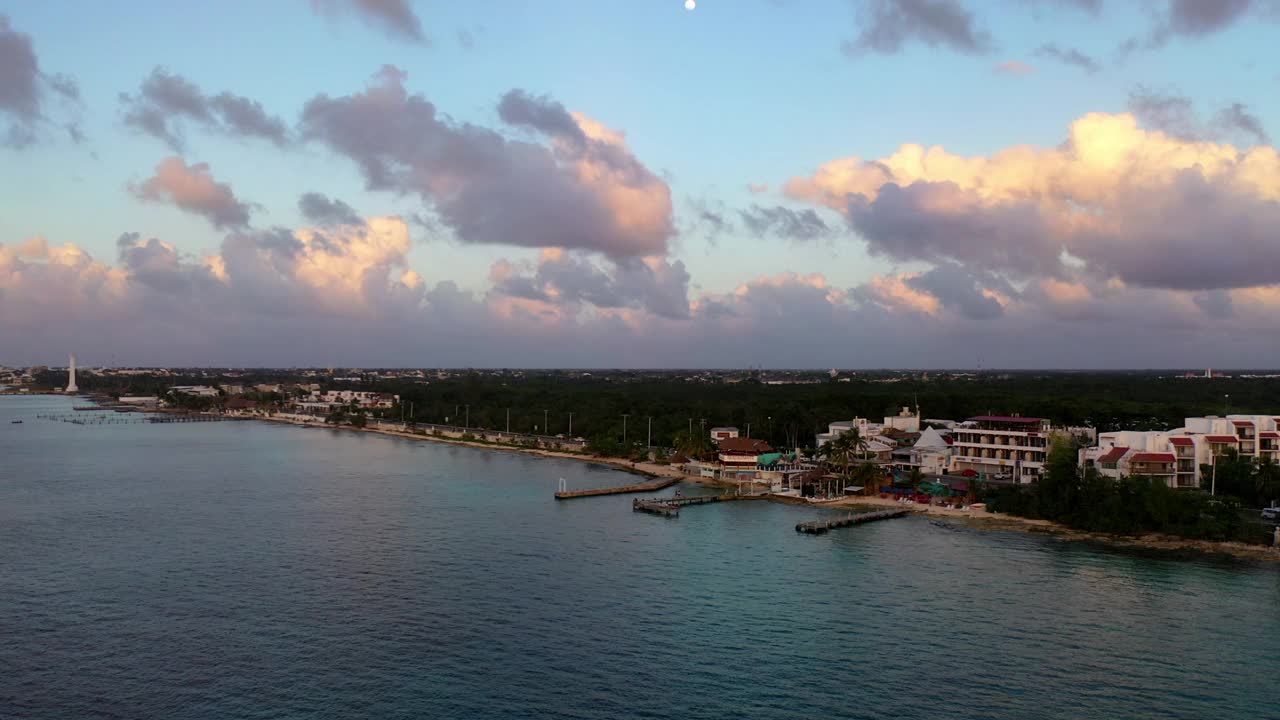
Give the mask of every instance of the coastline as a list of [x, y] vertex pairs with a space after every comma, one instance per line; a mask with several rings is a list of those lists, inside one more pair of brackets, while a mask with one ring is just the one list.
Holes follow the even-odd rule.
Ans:
[[379, 434], [408, 439], [464, 446], [482, 449], [519, 453], [540, 457], [566, 459], [609, 466], [616, 469], [651, 478], [680, 478], [695, 483], [705, 479], [689, 476], [672, 466], [649, 462], [635, 462], [571, 452], [465, 440], [458, 438], [415, 433], [376, 427], [359, 428], [326, 424], [321, 420], [312, 421], [289, 416], [245, 416], [249, 419], [288, 424], [298, 426]]
[[[1063, 541], [1090, 542], [1118, 549], [1145, 550], [1227, 556], [1238, 559], [1280, 562], [1280, 548], [1234, 542], [1196, 540], [1152, 533], [1135, 536], [1124, 536], [1081, 531], [1047, 520], [1026, 518], [985, 510], [959, 509], [913, 504], [911, 512], [982, 531], [1012, 531], [1042, 534]], [[360, 428], [329, 425], [320, 420], [276, 416], [251, 416], [246, 418], [299, 426], [373, 433], [402, 438], [465, 446], [481, 449], [520, 453], [538, 457], [566, 459], [609, 466], [615, 469], [651, 478], [677, 478], [702, 485], [728, 487], [733, 485], [686, 474], [672, 466], [648, 462], [635, 463], [624, 460], [567, 452], [480, 442], [373, 427]], [[897, 508], [905, 505], [889, 498], [859, 496], [824, 502], [809, 502], [781, 496], [769, 496], [770, 500], [816, 508], [837, 509], [864, 506]]]
[[[1223, 555], [1238, 559], [1280, 562], [1280, 548], [1242, 543], [1190, 539], [1156, 533], [1128, 536], [1077, 530], [1049, 520], [1027, 518], [982, 510], [961, 510], [915, 504], [913, 509], [916, 513], [937, 518], [941, 521], [959, 524], [972, 529], [986, 531], [1014, 531], [1045, 535], [1061, 541], [1088, 542], [1126, 550], [1151, 550], [1175, 553], [1194, 553], [1200, 555]], [[905, 505], [894, 500], [876, 497], [857, 497], [837, 500], [821, 505], [827, 507], [844, 507], [861, 505], [899, 507]]]

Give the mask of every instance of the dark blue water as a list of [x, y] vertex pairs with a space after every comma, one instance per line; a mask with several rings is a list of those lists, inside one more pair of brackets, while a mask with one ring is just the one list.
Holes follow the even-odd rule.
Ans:
[[550, 497], [560, 476], [575, 487], [631, 481], [631, 476], [584, 464], [353, 433], [252, 423], [86, 427], [35, 420], [37, 412], [70, 407], [65, 398], [0, 398], [0, 718], [1131, 718], [1255, 718], [1280, 716], [1280, 568], [1264, 564], [1135, 556], [1023, 534], [947, 530], [918, 519], [890, 521], [810, 538], [792, 529], [815, 510], [760, 502], [694, 507], [673, 521], [631, 512], [627, 496], [556, 502]]

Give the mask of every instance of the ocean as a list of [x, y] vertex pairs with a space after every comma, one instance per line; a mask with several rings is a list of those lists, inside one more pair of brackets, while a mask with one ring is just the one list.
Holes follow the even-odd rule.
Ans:
[[808, 537], [793, 528], [822, 510], [758, 501], [689, 507], [675, 520], [631, 512], [629, 495], [556, 502], [551, 496], [562, 476], [571, 488], [634, 482], [634, 476], [601, 466], [353, 432], [253, 422], [81, 425], [38, 419], [40, 413], [72, 413], [68, 397], [0, 397], [0, 718], [710, 718], [1259, 718], [1280, 716], [1280, 564], [1123, 551], [1029, 534], [946, 527], [918, 518], [885, 521]]

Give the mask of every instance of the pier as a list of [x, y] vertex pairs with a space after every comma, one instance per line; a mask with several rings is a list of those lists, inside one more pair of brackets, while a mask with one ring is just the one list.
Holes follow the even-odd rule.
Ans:
[[852, 526], [869, 522], [906, 516], [912, 511], [906, 508], [888, 510], [846, 515], [842, 517], [798, 523], [795, 528], [797, 532], [808, 534], [822, 534], [832, 529]]
[[613, 487], [596, 488], [580, 490], [566, 490], [562, 481], [561, 489], [555, 492], [555, 498], [559, 500], [608, 495], [648, 492], [664, 489], [683, 480], [679, 477], [671, 477], [669, 478], [658, 478], [652, 482]]
[[633, 499], [633, 512], [645, 512], [670, 517], [678, 517], [680, 509], [685, 506], [753, 499], [764, 499], [766, 495], [747, 495], [725, 494], [721, 495], [702, 495], [644, 499]]

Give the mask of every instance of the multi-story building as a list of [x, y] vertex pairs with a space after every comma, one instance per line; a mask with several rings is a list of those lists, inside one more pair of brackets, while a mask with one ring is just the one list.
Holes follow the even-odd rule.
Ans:
[[399, 401], [399, 395], [367, 391], [337, 390], [331, 390], [325, 392], [311, 391], [309, 398], [310, 403], [323, 403], [331, 405], [348, 405], [354, 402], [361, 407], [368, 408], [391, 408]]
[[1207, 479], [1204, 468], [1213, 468], [1217, 458], [1231, 450], [1253, 460], [1267, 459], [1280, 463], [1280, 417], [1268, 415], [1229, 415], [1185, 418], [1183, 427], [1164, 431], [1120, 431], [1099, 434], [1097, 445], [1080, 450], [1080, 462], [1083, 467], [1092, 467], [1105, 476], [1115, 478], [1140, 475], [1161, 479], [1174, 488], [1201, 488]]
[[[864, 418], [855, 418], [850, 421], [837, 421], [829, 424], [828, 432], [816, 434], [816, 447], [820, 448], [832, 440], [852, 430], [857, 429], [861, 438], [865, 440], [876, 440], [887, 428], [909, 433], [918, 433], [920, 429], [920, 419], [918, 413], [913, 413], [909, 408], [903, 407], [897, 416], [885, 416], [883, 423], [874, 423]], [[894, 446], [893, 441], [877, 440], [890, 449]]]
[[1013, 416], [976, 416], [950, 431], [953, 439], [950, 472], [956, 473], [977, 472], [980, 477], [1023, 483], [1033, 482], [1042, 475], [1051, 441], [1052, 430], [1048, 419]]

